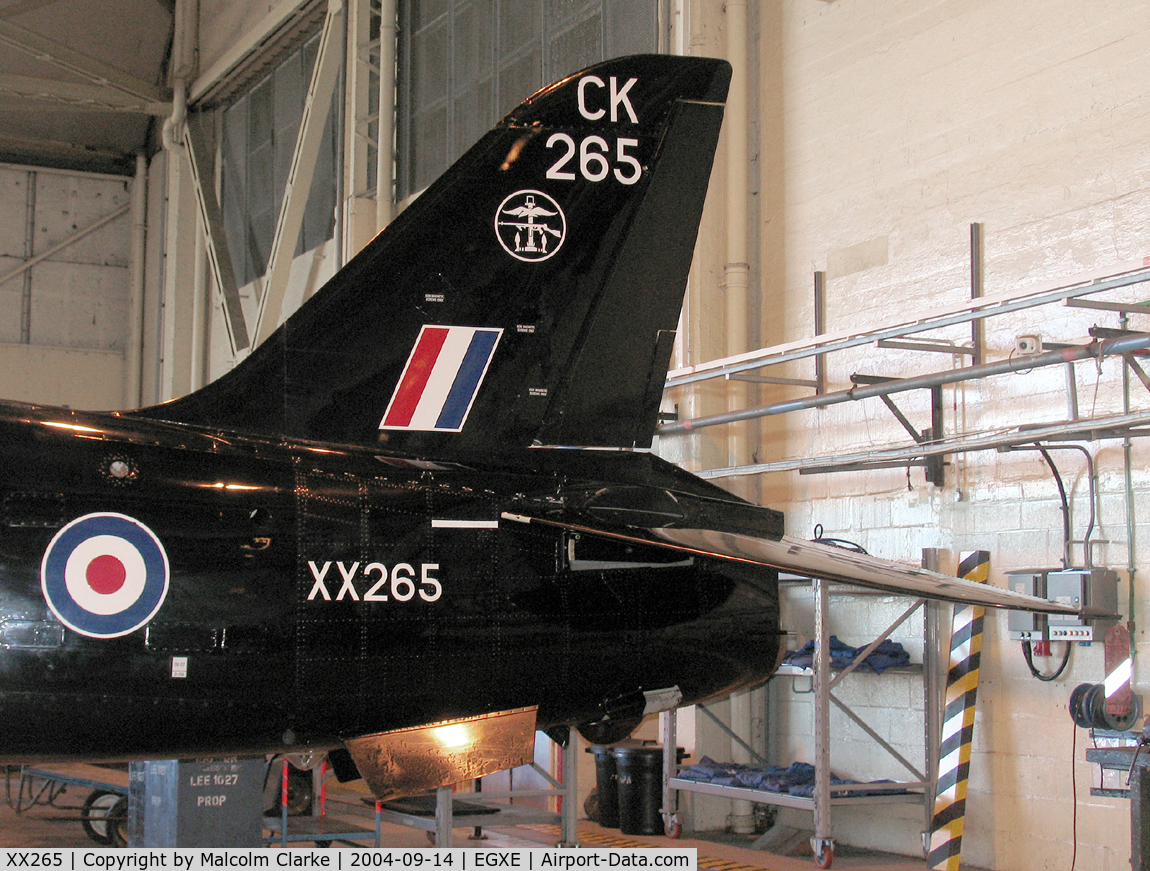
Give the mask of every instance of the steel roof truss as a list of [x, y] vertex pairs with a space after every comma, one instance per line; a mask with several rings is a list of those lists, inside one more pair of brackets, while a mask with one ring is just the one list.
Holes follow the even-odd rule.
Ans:
[[171, 96], [169, 91], [83, 53], [70, 48], [11, 22], [0, 19], [0, 43], [31, 55], [37, 59], [46, 62], [107, 90], [151, 103], [170, 102]]

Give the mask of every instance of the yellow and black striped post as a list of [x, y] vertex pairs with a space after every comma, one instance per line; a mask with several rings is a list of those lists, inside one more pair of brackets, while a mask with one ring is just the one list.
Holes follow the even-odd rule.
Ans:
[[[928, 863], [932, 871], [957, 871], [960, 867], [971, 750], [985, 608], [980, 606], [956, 605], [954, 609], [945, 707], [943, 717], [938, 774], [930, 836]], [[989, 575], [989, 553], [984, 550], [962, 553], [958, 573], [961, 578], [986, 583]]]

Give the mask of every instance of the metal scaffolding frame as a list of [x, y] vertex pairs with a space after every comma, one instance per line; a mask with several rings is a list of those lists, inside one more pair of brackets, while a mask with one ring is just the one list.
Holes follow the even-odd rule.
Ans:
[[[672, 370], [668, 373], [666, 388], [672, 388], [715, 378], [727, 378], [734, 374], [886, 340], [896, 339], [948, 326], [982, 320], [989, 317], [1094, 294], [1108, 290], [1150, 281], [1150, 262], [1139, 260], [1075, 276], [1065, 280], [1044, 283], [993, 297], [980, 297], [961, 304], [942, 307], [921, 313], [913, 318], [901, 318], [860, 329], [850, 329], [829, 333]], [[1124, 304], [1123, 310], [1150, 312], [1150, 306], [1143, 304]]]
[[[1150, 303], [1085, 299], [1096, 294], [1150, 282], [1150, 264], [1146, 260], [1121, 264], [1111, 268], [994, 297], [981, 297], [980, 235], [972, 229], [972, 300], [867, 328], [830, 333], [670, 371], [666, 387], [677, 388], [716, 378], [811, 386], [815, 395], [664, 424], [656, 431], [662, 436], [689, 433], [702, 428], [876, 397], [881, 399], [912, 437], [912, 445], [895, 445], [844, 455], [804, 458], [712, 469], [698, 473], [703, 477], [715, 478], [798, 470], [800, 474], [915, 465], [926, 465], [928, 480], [941, 487], [944, 458], [947, 454], [1010, 447], [1048, 438], [1124, 438], [1148, 433], [1139, 429], [1150, 423], [1150, 411], [1083, 419], [1078, 412], [1072, 365], [1076, 362], [1120, 356], [1126, 368], [1150, 391], [1150, 378], [1134, 357], [1150, 349], [1150, 333], [1093, 328], [1091, 343], [1079, 345], [1052, 345], [1048, 351], [983, 363], [982, 323], [989, 317], [1054, 304], [1122, 313], [1150, 313]], [[940, 388], [947, 385], [1057, 365], [1067, 367], [1068, 419], [1058, 423], [944, 437]], [[971, 364], [915, 377], [895, 378], [855, 375], [850, 389], [826, 392], [824, 359], [828, 354], [873, 343], [879, 347], [969, 356]], [[931, 426], [919, 432], [890, 400], [893, 394], [924, 389], [932, 391]], [[813, 356], [816, 378], [812, 381], [759, 376], [746, 373]], [[972, 326], [971, 347], [908, 336], [966, 322]], [[823, 309], [824, 275], [816, 272], [816, 314]]]
[[[664, 719], [663, 744], [664, 748], [663, 813], [667, 835], [677, 838], [680, 827], [677, 792], [697, 793], [812, 812], [814, 829], [811, 845], [819, 867], [829, 867], [834, 854], [832, 831], [832, 807], [922, 802], [924, 807], [924, 832], [929, 831], [938, 764], [940, 715], [943, 682], [939, 657], [939, 603], [917, 598], [844, 669], [832, 669], [830, 659], [830, 632], [827, 607], [831, 589], [828, 581], [793, 577], [789, 580], [811, 584], [814, 601], [815, 660], [808, 670], [783, 666], [777, 676], [810, 676], [813, 696], [814, 792], [810, 798], [769, 791], [699, 782], [677, 777], [676, 736], [677, 721], [673, 710]], [[832, 692], [884, 640], [921, 608], [924, 640], [921, 669], [924, 701], [924, 764], [922, 770], [906, 758], [888, 740]], [[913, 780], [884, 783], [884, 789], [905, 791], [873, 795], [854, 794], [875, 791], [875, 784], [831, 784], [830, 714], [832, 703], [911, 775]], [[726, 732], [762, 762], [763, 758], [701, 704], [697, 706]], [[937, 551], [928, 548], [923, 555], [924, 565], [937, 565]], [[839, 589], [836, 584], [835, 595], [874, 595], [857, 589]]]
[[[346, 149], [338, 176], [341, 198], [336, 234], [348, 243], [341, 246], [340, 257], [344, 261], [376, 232], [376, 191], [367, 188], [368, 164], [379, 161], [370, 151], [379, 147], [364, 134], [372, 119], [378, 119], [379, 105], [368, 106], [371, 82], [379, 78], [380, 39], [370, 40], [371, 20], [381, 12], [370, 0], [280, 0], [227, 52], [188, 86], [186, 106], [196, 110], [181, 122], [172, 143], [175, 167], [183, 166], [186, 155], [215, 289], [222, 301], [231, 352], [240, 356], [267, 338], [283, 318], [288, 280], [325, 126], [331, 114], [341, 70], [345, 77]], [[280, 56], [276, 46], [298, 43], [298, 36], [318, 28], [320, 38], [265, 272], [257, 285], [258, 303], [254, 317], [245, 316], [224, 236], [222, 209], [217, 197], [214, 167], [219, 145], [211, 112]]]

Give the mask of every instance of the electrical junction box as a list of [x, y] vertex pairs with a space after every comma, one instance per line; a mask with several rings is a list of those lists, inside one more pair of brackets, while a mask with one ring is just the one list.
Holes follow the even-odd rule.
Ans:
[[[1009, 639], [1017, 641], [1046, 641], [1046, 615], [1026, 611], [1010, 610], [1007, 617]], [[1008, 586], [1010, 590], [1043, 599], [1047, 598], [1047, 576], [1051, 569], [1026, 569], [1007, 573]]]
[[[1117, 595], [1118, 577], [1114, 570], [1102, 568], [1051, 571], [1047, 573], [1045, 598], [1102, 614], [1118, 615]], [[1047, 617], [1048, 640], [1083, 641], [1093, 641], [1096, 628], [1101, 635], [1117, 621], [1111, 619], [1052, 614]]]
[[1017, 335], [1015, 345], [1015, 354], [1022, 356], [1033, 356], [1043, 353], [1043, 345], [1042, 336], [1035, 334]]

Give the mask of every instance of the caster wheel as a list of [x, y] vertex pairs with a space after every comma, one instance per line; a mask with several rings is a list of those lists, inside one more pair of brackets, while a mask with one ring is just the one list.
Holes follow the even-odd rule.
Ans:
[[113, 806], [108, 815], [108, 825], [112, 838], [112, 847], [126, 847], [128, 842], [128, 796], [121, 796], [118, 802]]
[[80, 812], [82, 829], [89, 838], [99, 845], [122, 847], [127, 843], [127, 818], [128, 806], [127, 797], [115, 793], [96, 790], [91, 793], [84, 802]]
[[665, 833], [666, 837], [673, 839], [679, 838], [681, 831], [681, 823], [676, 819], [671, 819], [666, 822], [665, 827]]
[[830, 868], [834, 857], [834, 849], [832, 844], [824, 844], [821, 848], [816, 850], [814, 856], [814, 862], [817, 867], [821, 869], [826, 869]]

